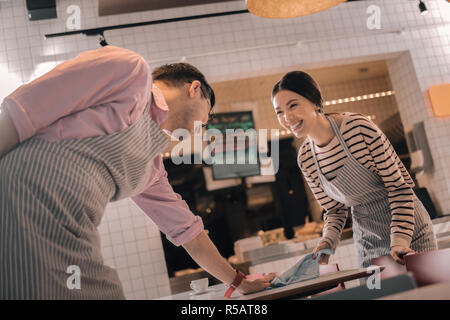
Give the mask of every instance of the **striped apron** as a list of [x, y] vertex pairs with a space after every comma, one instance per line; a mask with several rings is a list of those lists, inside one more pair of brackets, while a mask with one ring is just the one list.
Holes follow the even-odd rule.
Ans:
[[164, 134], [150, 116], [150, 102], [142, 115], [130, 126], [119, 132], [104, 136], [69, 139], [52, 142], [43, 139], [33, 138], [26, 140], [0, 159], [0, 299], [125, 299], [117, 271], [105, 265], [102, 257], [98, 227], [108, 202], [122, 199], [141, 193], [149, 181], [154, 159], [169, 143]]
[[[334, 179], [330, 181], [322, 174], [316, 155], [313, 141], [310, 139], [312, 155], [317, 169], [320, 182], [325, 193], [334, 200], [351, 207], [353, 235], [354, 242], [357, 253], [357, 259], [359, 267], [369, 267], [373, 258], [390, 254], [390, 241], [392, 216], [387, 191], [382, 180], [378, 175], [366, 168], [352, 155], [345, 142], [336, 123], [332, 117], [326, 116], [335, 134], [347, 155], [347, 160]], [[414, 195], [414, 212], [415, 222], [414, 231], [410, 248], [417, 252], [436, 250], [437, 244], [430, 217], [420, 200]]]

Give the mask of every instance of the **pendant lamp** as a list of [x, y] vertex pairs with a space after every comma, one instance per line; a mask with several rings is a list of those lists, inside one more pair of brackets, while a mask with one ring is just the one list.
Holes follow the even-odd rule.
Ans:
[[246, 0], [246, 4], [249, 11], [254, 15], [265, 18], [293, 18], [308, 15], [328, 9], [346, 1], [347, 0]]

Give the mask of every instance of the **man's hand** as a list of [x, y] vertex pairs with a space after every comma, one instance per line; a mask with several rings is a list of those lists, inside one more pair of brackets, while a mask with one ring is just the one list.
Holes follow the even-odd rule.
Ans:
[[[331, 249], [331, 246], [325, 241], [321, 240], [318, 244], [313, 251], [313, 254], [312, 258], [315, 259], [316, 259], [317, 255], [318, 252], [323, 249]], [[321, 254], [319, 258], [319, 264], [328, 264], [328, 261], [330, 257], [330, 255], [326, 254]]]
[[[189, 254], [204, 270], [224, 283], [229, 284], [234, 281], [236, 274], [236, 270], [228, 263], [226, 259], [221, 256], [217, 249], [203, 230], [197, 237], [185, 244], [183, 246]], [[263, 290], [270, 285], [270, 281], [275, 277], [275, 274], [269, 274], [255, 280], [243, 279], [240, 285], [235, 289], [244, 294], [246, 294]]]
[[403, 258], [406, 254], [410, 253], [414, 253], [415, 252], [411, 249], [407, 247], [399, 246], [393, 246], [390, 253], [393, 259], [398, 263], [404, 265], [405, 263]]
[[261, 291], [270, 286], [270, 282], [273, 280], [276, 275], [275, 273], [271, 273], [269, 274], [264, 276], [264, 277], [253, 280], [243, 279], [241, 283], [236, 289], [238, 291], [243, 294], [247, 294], [255, 292]]

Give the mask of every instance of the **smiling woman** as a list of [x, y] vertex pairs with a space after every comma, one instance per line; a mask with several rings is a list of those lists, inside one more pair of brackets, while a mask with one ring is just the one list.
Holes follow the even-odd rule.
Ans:
[[[332, 133], [330, 125], [323, 116], [323, 100], [319, 86], [310, 75], [301, 71], [293, 71], [285, 75], [274, 87], [272, 93], [272, 99], [279, 122], [285, 128], [292, 131], [297, 138], [304, 137], [306, 132], [310, 132], [318, 140], [319, 144], [325, 144], [332, 139]], [[324, 127], [326, 127], [330, 130], [312, 130], [312, 125], [320, 124]]]
[[[272, 93], [272, 100], [279, 123], [285, 128], [292, 131], [297, 138], [305, 138], [298, 154], [298, 164], [316, 199], [325, 211], [323, 237], [313, 252], [326, 248], [335, 249], [346, 221], [348, 208], [352, 208], [353, 234], [359, 265], [363, 267], [369, 267], [372, 258], [389, 254], [399, 263], [403, 263], [403, 254], [414, 251], [437, 250], [436, 240], [429, 215], [412, 190], [415, 185], [406, 169], [383, 132], [369, 119], [361, 114], [346, 112], [339, 114], [324, 114], [322, 105], [323, 99], [318, 85], [309, 75], [301, 71], [294, 71], [286, 74], [274, 87]], [[318, 262], [327, 264], [329, 255], [321, 255]]]

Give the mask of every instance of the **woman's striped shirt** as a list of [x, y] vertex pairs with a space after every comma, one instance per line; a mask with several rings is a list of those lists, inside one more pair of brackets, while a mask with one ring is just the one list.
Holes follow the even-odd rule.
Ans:
[[[373, 122], [363, 115], [355, 113], [346, 112], [341, 114], [343, 118], [340, 127], [340, 131], [352, 155], [365, 167], [380, 176], [388, 192], [388, 197], [392, 215], [391, 228], [391, 246], [398, 245], [409, 247], [414, 229], [414, 218], [413, 191], [414, 183], [389, 141], [384, 134]], [[298, 164], [310, 188], [321, 207], [325, 210], [323, 239], [335, 248], [338, 242], [347, 217], [347, 207], [343, 204], [332, 199], [323, 191], [312, 154], [309, 139], [306, 139], [300, 148], [298, 155]], [[316, 155], [322, 173], [329, 181], [334, 179], [347, 160], [347, 155], [336, 136], [325, 146], [321, 147], [315, 146]]]

